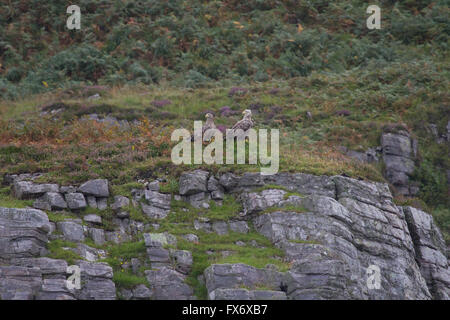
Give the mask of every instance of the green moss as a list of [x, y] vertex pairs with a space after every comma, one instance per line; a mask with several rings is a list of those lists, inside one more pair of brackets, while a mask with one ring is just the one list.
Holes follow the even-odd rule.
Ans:
[[75, 214], [67, 212], [58, 212], [60, 213], [52, 212], [47, 212], [47, 215], [49, 219], [49, 221], [56, 222], [65, 221], [63, 220], [70, 219], [76, 219], [80, 217]]
[[24, 208], [28, 206], [32, 206], [33, 200], [21, 200], [14, 198], [11, 194], [10, 187], [3, 187], [5, 188], [0, 188], [0, 207], [13, 208]]
[[225, 195], [221, 205], [216, 204], [213, 200], [210, 203], [210, 207], [203, 216], [212, 220], [218, 220], [227, 221], [238, 216], [238, 213], [242, 211], [242, 206], [233, 196], [229, 195]]
[[149, 284], [147, 280], [144, 276], [138, 276], [134, 274], [128, 272], [122, 269], [122, 270], [114, 272], [113, 278], [113, 282], [115, 283], [117, 289], [123, 288], [127, 289], [131, 289], [136, 286], [140, 284], [145, 284], [143, 285], [149, 286]]
[[55, 259], [61, 259], [67, 261], [68, 264], [71, 265], [75, 264], [76, 260], [82, 260], [84, 259], [72, 251], [64, 248], [76, 248], [76, 244], [72, 242], [56, 239], [57, 240], [53, 240], [48, 243], [48, 248], [49, 252], [48, 257]]
[[143, 184], [136, 182], [131, 182], [120, 185], [112, 185], [111, 187], [113, 195], [120, 195], [125, 196], [130, 198], [131, 196], [131, 190], [134, 189], [142, 189], [144, 188]]

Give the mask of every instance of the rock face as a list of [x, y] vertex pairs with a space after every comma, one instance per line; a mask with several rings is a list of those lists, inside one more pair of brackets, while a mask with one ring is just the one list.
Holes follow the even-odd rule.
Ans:
[[209, 173], [205, 171], [201, 170], [196, 170], [192, 172], [183, 173], [180, 178], [179, 185], [179, 189], [180, 195], [186, 196], [198, 193], [207, 191], [207, 185]]
[[[194, 261], [192, 252], [181, 247], [189, 240], [194, 245], [204, 245], [205, 238], [239, 237], [229, 242], [237, 246], [217, 250], [212, 247], [205, 252], [213, 258], [230, 255], [244, 246], [267, 249], [271, 244], [285, 253], [283, 257], [275, 256], [285, 268], [281, 273], [274, 264], [259, 268], [241, 263], [209, 265], [197, 280], [205, 284], [209, 300], [328, 299], [450, 299], [450, 271], [446, 245], [431, 215], [411, 207], [397, 207], [387, 184], [356, 180], [340, 176], [316, 176], [298, 173], [281, 173], [271, 176], [262, 176], [258, 173], [249, 173], [239, 176], [230, 173], [214, 176], [199, 170], [183, 174], [180, 180], [180, 195], [174, 195], [177, 201], [184, 199], [201, 207], [190, 222], [182, 222], [182, 229], [193, 230], [176, 236], [166, 233], [149, 232], [150, 228], [156, 230], [161, 226], [133, 220], [126, 211], [132, 204], [136, 209], [141, 206], [151, 218], [164, 219], [171, 211], [172, 195], [161, 193], [155, 187], [132, 191], [132, 201], [122, 196], [116, 196], [110, 215], [87, 214], [82, 218], [50, 222], [45, 212], [35, 209], [16, 209], [0, 208], [0, 299], [116, 299], [116, 288], [113, 281], [113, 269], [106, 264], [96, 262], [108, 253], [83, 243], [88, 236], [99, 246], [108, 241], [120, 243], [144, 236], [145, 251], [126, 259], [120, 269], [141, 276], [145, 275], [149, 285], [140, 284], [128, 289], [120, 288], [118, 296], [125, 299], [195, 299], [193, 290], [185, 280], [193, 271]], [[77, 214], [85, 207], [87, 198], [91, 206], [107, 207], [106, 194], [108, 187], [104, 180], [91, 180], [80, 187], [50, 187], [16, 179], [13, 183], [20, 198], [36, 198], [36, 203], [50, 210], [63, 210], [64, 203]], [[69, 275], [67, 261], [46, 258], [48, 238], [74, 242], [74, 246], [66, 249], [78, 254], [83, 260], [75, 262], [81, 273], [81, 289], [68, 289], [66, 281]], [[234, 197], [244, 209], [228, 220], [216, 220], [210, 216], [203, 216], [210, 200], [219, 204], [224, 197]], [[262, 244], [252, 238], [254, 231], [268, 239]], [[396, 153], [387, 148], [386, 153]]]
[[[81, 261], [77, 263], [81, 272], [81, 289], [68, 289], [66, 281], [69, 275], [67, 271], [68, 265], [66, 261], [41, 257], [47, 254], [46, 246], [48, 241], [47, 236], [51, 229], [47, 215], [42, 211], [34, 209], [18, 209], [0, 208], [0, 300], [63, 300], [86, 299], [115, 299], [115, 286], [112, 280], [112, 268], [104, 264], [92, 263]], [[62, 229], [73, 231], [71, 226], [65, 224]], [[76, 227], [80, 225], [73, 223]]]
[[410, 207], [403, 208], [413, 241], [419, 266], [422, 274], [426, 281], [431, 293], [435, 299], [441, 299], [450, 300], [450, 270], [448, 261], [446, 255], [446, 248], [445, 243], [439, 230], [434, 223], [432, 216], [420, 210]]
[[188, 286], [185, 282], [186, 277], [180, 273], [176, 271], [166, 267], [161, 268], [156, 270], [149, 270], [145, 271], [147, 279], [150, 284], [150, 289], [152, 292], [151, 298], [155, 300], [189, 300], [193, 298], [193, 292], [192, 288]]
[[412, 139], [407, 131], [400, 131], [397, 133], [383, 133], [381, 137], [381, 143], [383, 160], [385, 165], [385, 176], [390, 183], [396, 187], [398, 193], [407, 196], [413, 196], [418, 192], [418, 188], [410, 183], [409, 178], [413, 172], [415, 167], [414, 161], [417, 151], [416, 141]]
[[90, 180], [83, 184], [79, 187], [79, 191], [85, 194], [88, 194], [97, 197], [109, 197], [109, 191], [108, 180], [104, 179], [98, 179], [94, 180]]
[[0, 207], [0, 262], [14, 258], [37, 257], [46, 253], [46, 244], [48, 240], [47, 234], [50, 230], [50, 224], [47, 215], [42, 211], [34, 209], [13, 209]]
[[25, 199], [36, 198], [46, 193], [47, 192], [51, 192], [55, 193], [59, 192], [59, 187], [55, 184], [36, 184], [32, 182], [28, 181], [18, 181], [16, 180], [13, 184], [13, 194], [19, 199]]
[[[269, 288], [269, 291], [273, 292], [272, 296], [278, 299], [286, 298], [285, 292], [281, 292], [283, 276], [283, 274], [274, 270], [268, 269], [259, 269], [243, 264], [215, 264], [207, 268], [204, 272], [205, 281], [210, 300], [219, 299], [243, 299], [248, 300], [255, 299], [255, 289], [259, 287]], [[249, 288], [251, 291], [246, 290], [242, 292], [242, 287]], [[262, 295], [256, 294], [256, 297], [261, 297]], [[270, 294], [266, 297], [270, 298]]]

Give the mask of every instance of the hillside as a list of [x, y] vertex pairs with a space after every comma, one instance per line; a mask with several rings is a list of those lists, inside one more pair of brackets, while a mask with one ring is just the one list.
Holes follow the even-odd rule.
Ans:
[[[244, 298], [445, 299], [449, 297], [448, 248], [450, 241], [450, 200], [449, 1], [374, 1], [381, 7], [382, 29], [367, 30], [366, 1], [132, 1], [77, 1], [81, 9], [81, 30], [66, 30], [66, 3], [11, 0], [0, 3], [0, 177], [0, 229], [5, 226], [5, 241], [27, 237], [24, 230], [36, 228], [32, 245], [16, 256], [0, 245], [0, 264], [28, 269], [33, 263], [58, 269], [65, 264], [78, 263], [87, 274], [99, 267], [105, 275], [90, 280], [101, 282], [107, 290], [62, 293], [59, 297], [149, 299], [148, 288], [158, 291], [152, 300], [180, 293], [180, 298]], [[174, 143], [169, 139], [173, 130], [182, 127], [192, 130], [194, 120], [203, 120], [209, 111], [219, 129], [231, 128], [242, 116], [243, 109], [251, 110], [256, 129], [280, 129], [280, 173], [267, 182], [254, 177], [262, 165], [175, 165], [170, 157]], [[389, 276], [383, 278], [384, 294], [375, 294], [353, 279], [364, 275], [368, 260], [374, 260], [388, 272], [400, 275], [401, 281]], [[233, 283], [221, 288], [214, 283], [221, 272], [248, 273], [264, 278], [267, 271], [278, 280], [274, 283]], [[320, 289], [310, 291], [299, 279], [317, 267], [338, 264], [339, 269], [324, 267], [322, 276], [337, 286], [329, 292], [327, 283], [315, 283]], [[85, 183], [107, 179], [107, 194], [82, 190]], [[167, 292], [152, 283], [159, 278], [176, 278], [177, 292]], [[186, 174], [194, 185], [202, 181], [195, 191], [183, 191]], [[38, 286], [29, 297], [48, 297]], [[209, 179], [189, 175], [194, 170], [203, 170]], [[46, 282], [44, 272], [29, 281]], [[35, 217], [38, 222], [21, 221], [22, 215]], [[321, 256], [323, 247], [332, 254], [328, 257]], [[281, 224], [283, 237], [275, 232]], [[155, 273], [155, 264], [164, 269]], [[219, 181], [212, 188], [210, 179]], [[220, 190], [220, 199], [212, 195]]]

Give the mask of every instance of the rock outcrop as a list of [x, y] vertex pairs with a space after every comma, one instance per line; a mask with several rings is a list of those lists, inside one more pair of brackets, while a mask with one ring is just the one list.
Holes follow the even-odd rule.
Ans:
[[382, 133], [381, 139], [382, 155], [385, 168], [385, 177], [396, 189], [399, 194], [406, 196], [414, 196], [418, 191], [418, 187], [410, 182], [410, 177], [415, 168], [415, 159], [417, 155], [417, 141], [411, 138], [410, 134], [406, 130], [402, 130], [395, 133], [389, 132]]
[[[274, 257], [287, 266], [281, 271], [269, 264], [262, 269], [242, 263], [215, 263], [206, 268], [197, 280], [205, 285], [208, 298], [213, 300], [310, 299], [450, 299], [450, 271], [446, 245], [431, 215], [415, 208], [397, 206], [387, 184], [358, 180], [340, 176], [319, 176], [297, 173], [280, 173], [270, 176], [263, 176], [258, 173], [247, 173], [240, 176], [230, 173], [215, 176], [205, 171], [198, 170], [182, 174], [180, 181], [180, 195], [173, 195], [176, 200], [184, 200], [200, 209], [200, 214], [183, 224], [191, 233], [173, 235], [167, 232], [156, 233], [160, 221], [172, 214], [172, 195], [160, 192], [159, 183], [146, 184], [145, 189], [132, 191], [132, 199], [115, 194], [109, 217], [91, 213], [77, 219], [64, 219], [50, 222], [45, 211], [30, 208], [22, 209], [0, 208], [0, 299], [117, 299], [195, 299], [194, 291], [186, 281], [196, 267], [195, 253], [179, 247], [180, 243], [192, 242], [188, 248], [201, 242], [203, 236], [232, 237], [241, 234], [243, 238], [232, 242], [236, 246], [262, 247], [244, 238], [257, 232], [267, 239], [263, 246], [272, 246], [285, 255]], [[80, 188], [47, 184], [42, 185], [16, 178], [12, 186], [15, 195], [22, 199], [35, 198], [35, 206], [40, 205], [46, 210], [73, 210], [73, 214], [80, 214], [87, 205], [99, 208], [107, 206], [108, 183], [100, 179], [83, 184]], [[97, 261], [109, 255], [107, 251], [85, 242], [88, 237], [97, 245], [103, 245], [107, 241], [117, 244], [135, 239], [143, 236], [145, 248], [141, 255], [123, 263], [119, 270], [127, 270], [147, 281], [130, 288], [122, 288], [116, 293], [112, 266]], [[68, 264], [65, 260], [47, 258], [49, 239], [61, 239], [72, 242], [73, 247], [62, 249], [71, 251], [83, 259], [74, 263], [80, 270], [82, 285], [79, 290], [67, 287]], [[209, 210], [209, 202], [214, 201], [220, 206], [225, 196], [235, 198], [242, 206], [242, 211], [227, 220], [217, 220], [201, 215]], [[133, 220], [129, 213], [131, 206], [154, 219], [151, 224]], [[233, 253], [226, 248], [215, 253], [224, 257]], [[110, 220], [111, 225], [106, 230], [103, 218]], [[395, 153], [387, 148], [386, 155]]]

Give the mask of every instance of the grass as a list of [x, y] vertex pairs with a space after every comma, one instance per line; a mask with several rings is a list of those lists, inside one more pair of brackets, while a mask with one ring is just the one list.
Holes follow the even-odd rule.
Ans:
[[107, 258], [100, 260], [107, 263], [112, 267], [114, 272], [113, 279], [117, 289], [120, 290], [121, 288], [130, 289], [139, 284], [149, 285], [148, 282], [144, 276], [133, 274], [130, 268], [124, 270], [122, 267], [124, 263], [130, 263], [132, 258], [137, 258], [143, 262], [146, 258], [146, 249], [144, 241], [142, 239], [141, 241], [129, 242], [118, 244], [107, 244], [103, 246], [103, 249], [107, 250], [108, 254]]
[[11, 195], [11, 191], [10, 187], [3, 187], [5, 188], [0, 188], [0, 207], [13, 208], [24, 208], [30, 206], [32, 206], [33, 200], [20, 200], [15, 198]]
[[75, 264], [76, 260], [82, 260], [84, 259], [72, 251], [64, 248], [76, 248], [76, 244], [68, 241], [57, 239], [49, 242], [48, 245], [49, 254], [48, 255], [49, 258], [57, 259], [61, 259], [67, 261], [68, 264], [71, 265]]

